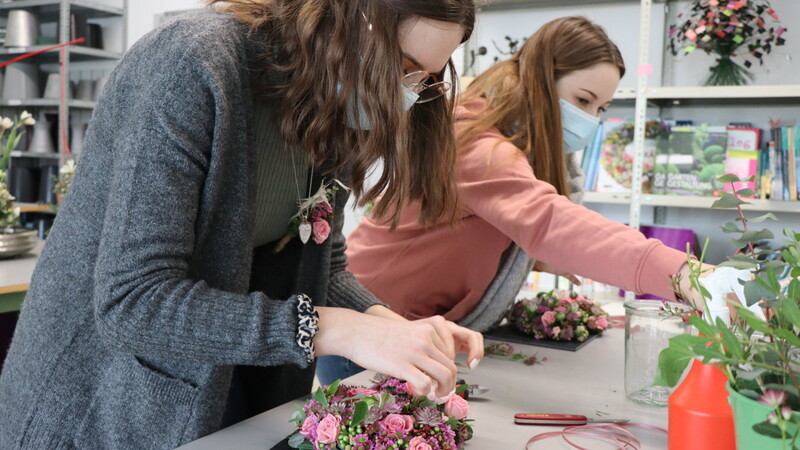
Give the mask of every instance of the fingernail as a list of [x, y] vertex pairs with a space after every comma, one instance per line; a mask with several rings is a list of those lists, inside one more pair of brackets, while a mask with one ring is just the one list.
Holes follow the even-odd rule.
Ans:
[[477, 368], [480, 361], [480, 359], [476, 359], [478, 358], [474, 359], [469, 363], [469, 367], [472, 371], [473, 370]]

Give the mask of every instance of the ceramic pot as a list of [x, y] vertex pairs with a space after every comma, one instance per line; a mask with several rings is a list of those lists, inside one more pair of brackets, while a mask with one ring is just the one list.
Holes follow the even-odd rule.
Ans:
[[16, 62], [6, 67], [3, 88], [3, 99], [10, 100], [26, 100], [39, 98], [40, 94], [39, 87], [39, 67], [35, 64], [24, 62]]
[[26, 253], [35, 247], [38, 241], [38, 234], [37, 230], [18, 227], [10, 228], [0, 229], [0, 258], [9, 258]]
[[[753, 426], [766, 420], [768, 415], [773, 409], [743, 395], [732, 389], [730, 385], [726, 385], [729, 393], [729, 399], [733, 412], [734, 424], [737, 449], [780, 450], [789, 447], [784, 447], [780, 439], [770, 437], [760, 434], [753, 430]], [[793, 411], [793, 421], [800, 421], [800, 412]], [[788, 430], [790, 434], [797, 430], [790, 425]]]
[[51, 130], [51, 125], [44, 113], [40, 113], [34, 127], [28, 151], [32, 153], [44, 154], [55, 153], [55, 146], [52, 139]]
[[[43, 98], [52, 99], [60, 99], [61, 93], [61, 77], [59, 73], [50, 73], [48, 75], [44, 91]], [[65, 92], [65, 98], [67, 99], [72, 98], [72, 94], [71, 83], [67, 83], [67, 92]]]
[[27, 47], [37, 45], [39, 33], [39, 24], [36, 15], [30, 11], [22, 9], [14, 9], [9, 11], [6, 29], [6, 34], [4, 47]]
[[79, 100], [92, 101], [94, 100], [94, 81], [90, 80], [79, 80], [75, 93], [75, 99]]

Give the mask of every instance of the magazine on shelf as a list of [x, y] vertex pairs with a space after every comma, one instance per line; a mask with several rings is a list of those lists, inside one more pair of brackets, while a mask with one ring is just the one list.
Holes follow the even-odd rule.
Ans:
[[727, 146], [727, 127], [703, 125], [676, 125], [669, 131], [669, 143], [656, 154], [653, 193], [695, 196], [716, 196], [722, 185], [716, 179], [725, 173], [725, 154]]

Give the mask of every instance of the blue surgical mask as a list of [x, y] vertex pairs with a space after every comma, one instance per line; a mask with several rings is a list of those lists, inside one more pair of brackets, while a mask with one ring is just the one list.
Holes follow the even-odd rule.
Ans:
[[563, 99], [559, 99], [562, 119], [564, 151], [568, 153], [579, 151], [586, 147], [591, 141], [599, 124], [599, 118], [591, 115]]
[[[347, 126], [352, 129], [369, 130], [372, 128], [366, 113], [362, 104], [355, 99], [355, 95], [351, 95], [348, 105], [347, 114]], [[419, 98], [419, 95], [415, 93], [409, 88], [405, 86], [401, 86], [403, 92], [404, 108], [404, 113], [410, 110]], [[358, 111], [358, 121], [356, 121], [356, 117], [355, 111]], [[340, 82], [337, 86], [337, 92], [341, 87]]]

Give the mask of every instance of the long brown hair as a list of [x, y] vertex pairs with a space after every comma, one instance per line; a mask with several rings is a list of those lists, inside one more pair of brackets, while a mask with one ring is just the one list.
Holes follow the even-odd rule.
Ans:
[[609, 63], [617, 67], [622, 78], [626, 70], [620, 51], [602, 28], [584, 17], [570, 16], [551, 21], [541, 27], [510, 59], [500, 62], [476, 77], [461, 97], [460, 102], [466, 105], [484, 97], [487, 101], [486, 110], [481, 113], [477, 119], [460, 127], [459, 147], [464, 146], [490, 128], [497, 128], [526, 154], [537, 178], [553, 185], [561, 195], [569, 195], [560, 106], [556, 83], [560, 78], [573, 71], [585, 69], [600, 63]]
[[[415, 199], [422, 203], [421, 223], [429, 223], [454, 209], [456, 198], [453, 167], [456, 153], [455, 139], [452, 132], [454, 100], [449, 96], [414, 106], [409, 114], [402, 114], [403, 100], [400, 83], [403, 72], [398, 26], [405, 20], [417, 17], [458, 24], [464, 29], [463, 42], [468, 39], [473, 29], [475, 17], [475, 0], [208, 0], [209, 5], [217, 4], [266, 38], [272, 53], [268, 55], [271, 68], [285, 74], [286, 83], [273, 87], [269, 96], [278, 103], [278, 119], [282, 136], [291, 145], [309, 152], [315, 164], [332, 163], [334, 172], [346, 164], [351, 170], [350, 184], [360, 206], [381, 196], [373, 211], [377, 217], [386, 218], [394, 225], [399, 219], [401, 206]], [[348, 104], [352, 97], [359, 100], [372, 128], [368, 131], [352, 130], [345, 126]], [[376, 185], [365, 191], [364, 180], [369, 168], [378, 161], [383, 162], [383, 171]], [[447, 69], [456, 80], [453, 63], [449, 60]]]

